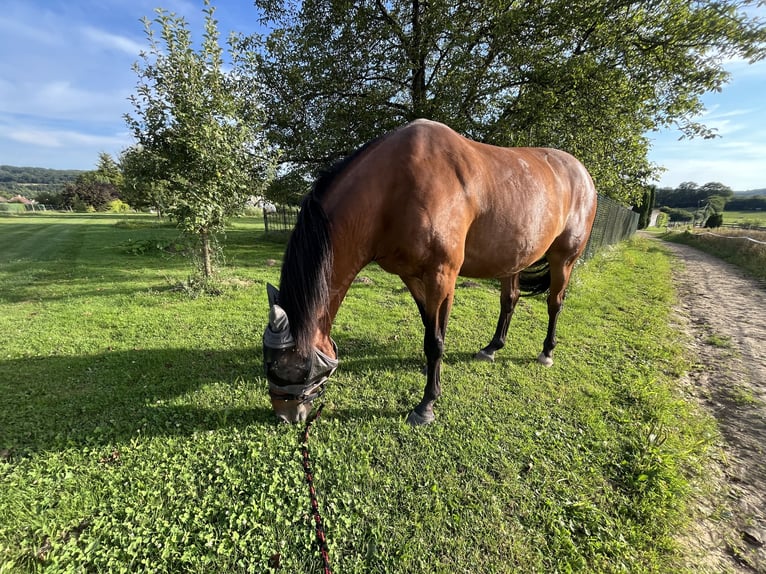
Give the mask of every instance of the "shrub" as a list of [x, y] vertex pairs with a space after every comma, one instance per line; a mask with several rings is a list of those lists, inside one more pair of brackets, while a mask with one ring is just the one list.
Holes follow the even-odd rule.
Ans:
[[107, 203], [107, 211], [114, 213], [125, 213], [131, 211], [131, 207], [126, 203], [119, 199], [115, 199]]
[[709, 228], [716, 228], [720, 227], [723, 223], [723, 213], [715, 213], [708, 217], [705, 223], [704, 227]]
[[683, 221], [689, 222], [693, 221], [695, 217], [694, 213], [690, 211], [685, 209], [664, 207], [661, 208], [662, 212], [667, 214], [670, 220], [674, 222], [678, 221], [685, 222]]

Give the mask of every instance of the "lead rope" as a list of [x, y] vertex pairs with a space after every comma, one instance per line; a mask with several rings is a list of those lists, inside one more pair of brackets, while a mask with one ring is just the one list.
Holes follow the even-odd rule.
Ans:
[[322, 403], [317, 409], [313, 415], [308, 417], [302, 436], [302, 461], [306, 482], [309, 488], [311, 511], [315, 524], [316, 536], [317, 542], [323, 562], [324, 574], [332, 574], [329, 561], [329, 552], [325, 533], [319, 509], [317, 496], [313, 481], [313, 476], [308, 446], [309, 432], [311, 426], [320, 416], [325, 403]]

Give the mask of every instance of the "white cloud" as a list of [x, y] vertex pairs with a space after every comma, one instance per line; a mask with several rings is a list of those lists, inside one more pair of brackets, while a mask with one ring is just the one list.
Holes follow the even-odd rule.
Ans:
[[31, 129], [23, 127], [11, 130], [6, 134], [9, 139], [22, 143], [51, 148], [73, 146], [94, 147], [92, 148], [106, 147], [110, 148], [117, 147], [127, 147], [130, 138], [124, 134], [117, 134], [109, 136], [97, 135], [73, 131], [58, 130]]
[[67, 80], [55, 80], [40, 84], [29, 82], [14, 84], [7, 82], [0, 82], [0, 110], [5, 114], [33, 116], [39, 118], [56, 118], [60, 120], [81, 120], [91, 122], [109, 121], [119, 123], [123, 114], [131, 109], [127, 99], [131, 91], [124, 88], [118, 91], [103, 91], [78, 86]]
[[88, 26], [84, 26], [81, 30], [87, 39], [104, 48], [120, 51], [131, 56], [138, 56], [139, 52], [147, 47], [144, 44], [122, 35], [115, 34]]

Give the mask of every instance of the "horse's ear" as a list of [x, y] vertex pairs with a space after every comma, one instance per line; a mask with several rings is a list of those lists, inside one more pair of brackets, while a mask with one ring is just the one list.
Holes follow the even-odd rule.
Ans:
[[270, 307], [269, 316], [269, 328], [275, 333], [290, 333], [289, 321], [286, 313], [279, 305], [275, 304]]
[[268, 282], [266, 287], [267, 291], [269, 306], [272, 307], [278, 303], [279, 293], [278, 289], [269, 283]]

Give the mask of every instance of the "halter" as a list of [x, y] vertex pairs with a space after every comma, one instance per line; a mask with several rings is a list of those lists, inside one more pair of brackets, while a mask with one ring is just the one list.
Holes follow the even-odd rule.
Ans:
[[[339, 361], [330, 357], [315, 347], [304, 365], [305, 376], [301, 383], [286, 379], [280, 372], [280, 368], [275, 366], [280, 355], [295, 348], [295, 342], [288, 329], [281, 325], [276, 329], [272, 329], [271, 323], [266, 329], [263, 336], [263, 346], [265, 373], [269, 384], [269, 393], [272, 399], [288, 401], [297, 400], [302, 404], [317, 399], [324, 394], [326, 382], [336, 369]], [[337, 344], [330, 338], [334, 351], [337, 357]]]

